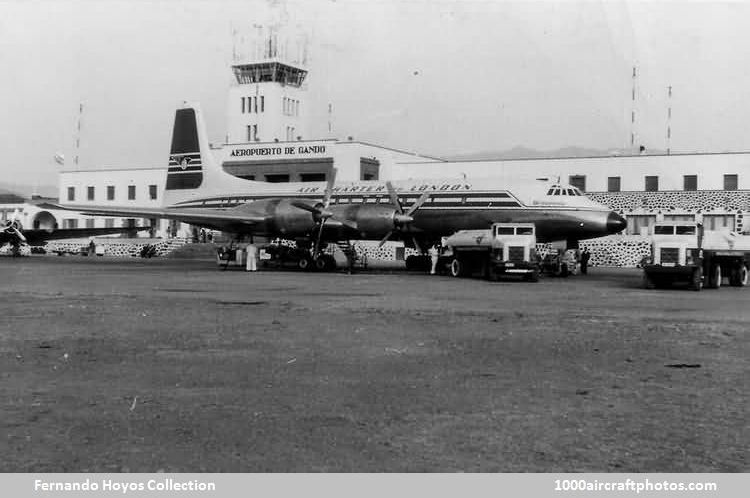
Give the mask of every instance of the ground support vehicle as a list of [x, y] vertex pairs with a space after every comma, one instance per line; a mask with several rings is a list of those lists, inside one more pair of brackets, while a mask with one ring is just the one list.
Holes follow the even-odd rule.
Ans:
[[699, 291], [703, 288], [719, 288], [726, 277], [730, 285], [742, 287], [748, 285], [748, 269], [750, 265], [750, 236], [724, 230], [718, 231], [704, 231], [702, 225], [695, 223], [675, 223], [656, 223], [652, 237], [651, 254], [643, 260], [643, 284], [645, 288], [666, 287], [678, 283], [687, 283], [691, 289]]
[[457, 232], [444, 240], [442, 260], [450, 275], [456, 277], [468, 276], [474, 273], [479, 273], [485, 278], [496, 279], [504, 275], [518, 275], [529, 281], [538, 282], [540, 267], [536, 249], [535, 225], [527, 223], [495, 223], [487, 230], [463, 230]]

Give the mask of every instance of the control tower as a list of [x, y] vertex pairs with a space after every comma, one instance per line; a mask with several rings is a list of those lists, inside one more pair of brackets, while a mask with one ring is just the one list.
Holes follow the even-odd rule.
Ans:
[[307, 89], [305, 81], [309, 37], [290, 19], [282, 2], [272, 2], [262, 24], [253, 24], [248, 27], [233, 29], [233, 50], [231, 67], [234, 75], [229, 91], [227, 134], [227, 143], [290, 141], [310, 138], [306, 116], [308, 112], [306, 99]]

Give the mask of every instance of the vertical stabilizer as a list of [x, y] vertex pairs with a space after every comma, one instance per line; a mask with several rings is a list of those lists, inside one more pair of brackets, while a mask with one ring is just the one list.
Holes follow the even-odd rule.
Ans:
[[200, 130], [204, 133], [199, 134], [198, 117], [200, 111], [193, 106], [176, 110], [170, 153], [166, 186], [166, 190], [186, 190], [199, 188], [203, 182], [204, 166], [204, 159], [211, 160], [205, 157], [208, 148], [206, 143], [203, 148], [205, 140], [205, 130]]

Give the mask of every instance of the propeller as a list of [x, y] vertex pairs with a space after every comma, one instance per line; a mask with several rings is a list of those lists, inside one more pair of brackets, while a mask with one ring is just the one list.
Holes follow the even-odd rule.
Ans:
[[325, 223], [334, 215], [328, 208], [332, 194], [337, 172], [336, 168], [332, 168], [331, 172], [326, 185], [322, 202], [312, 205], [306, 203], [302, 201], [292, 201], [291, 205], [312, 213], [314, 219], [317, 224], [317, 234], [314, 245], [314, 255], [317, 255], [319, 248]]
[[[395, 189], [390, 181], [386, 181], [386, 185], [391, 201], [395, 206], [397, 211], [394, 217], [395, 228], [387, 233], [385, 237], [379, 243], [378, 247], [382, 247], [392, 235], [395, 230], [401, 230], [402, 227], [409, 224], [414, 220], [412, 216], [427, 200], [430, 196], [430, 191], [425, 191], [405, 213], [396, 193]], [[418, 246], [415, 240], [415, 246]]]
[[12, 217], [6, 224], [4, 231], [9, 234], [15, 235], [21, 243], [26, 243], [26, 238], [21, 231], [21, 226], [19, 220], [18, 222], [19, 210], [15, 209]]

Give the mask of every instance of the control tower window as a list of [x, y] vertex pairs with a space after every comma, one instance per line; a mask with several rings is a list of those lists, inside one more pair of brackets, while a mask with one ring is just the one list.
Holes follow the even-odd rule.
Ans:
[[290, 181], [290, 175], [288, 174], [266, 174], [265, 177], [266, 182], [273, 183], [285, 183]]

